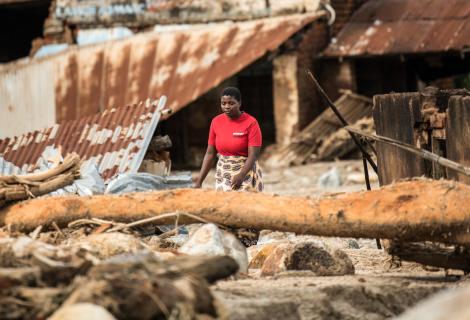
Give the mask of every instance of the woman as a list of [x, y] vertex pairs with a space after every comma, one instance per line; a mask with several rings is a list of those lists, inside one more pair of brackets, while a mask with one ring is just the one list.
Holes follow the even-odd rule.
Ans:
[[263, 191], [262, 175], [257, 161], [262, 143], [262, 136], [260, 128], [256, 119], [247, 113], [240, 110], [241, 106], [241, 93], [237, 88], [231, 87], [224, 89], [221, 95], [221, 108], [223, 113], [213, 118], [210, 129], [207, 149], [200, 172], [195, 184], [195, 188], [200, 188], [210, 169], [217, 153], [219, 158], [217, 165], [215, 178], [216, 180], [216, 190], [228, 191], [230, 190], [259, 191]]

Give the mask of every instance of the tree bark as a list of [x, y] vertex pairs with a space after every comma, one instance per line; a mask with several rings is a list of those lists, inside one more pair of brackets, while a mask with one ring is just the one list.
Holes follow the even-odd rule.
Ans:
[[[99, 218], [125, 222], [157, 216], [170, 212], [186, 212], [208, 221], [235, 228], [253, 228], [258, 230], [267, 229], [324, 236], [355, 237], [390, 239], [415, 242], [428, 241], [470, 245], [470, 206], [466, 205], [470, 198], [470, 186], [453, 181], [417, 179], [393, 184], [373, 191], [352, 193], [316, 199], [270, 195], [259, 193], [229, 192], [220, 192], [196, 189], [187, 189], [120, 195], [106, 195], [87, 197], [77, 197], [71, 196], [29, 200], [0, 210], [0, 225], [10, 225], [12, 228], [25, 231], [32, 230], [39, 225], [50, 226], [54, 221], [60, 226], [64, 226], [74, 220], [86, 218]], [[174, 217], [168, 217], [154, 222], [160, 224], [174, 224]], [[198, 220], [182, 215], [178, 218], [180, 223], [191, 223]]]

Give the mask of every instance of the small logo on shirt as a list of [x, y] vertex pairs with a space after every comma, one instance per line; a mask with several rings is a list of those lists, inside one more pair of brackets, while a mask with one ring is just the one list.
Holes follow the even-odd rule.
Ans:
[[233, 136], [241, 136], [246, 135], [246, 132], [233, 132]]

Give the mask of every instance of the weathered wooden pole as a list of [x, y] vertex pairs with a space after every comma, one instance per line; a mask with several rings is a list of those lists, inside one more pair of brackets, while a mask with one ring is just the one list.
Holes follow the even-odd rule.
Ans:
[[[279, 230], [311, 235], [395, 239], [402, 241], [435, 241], [445, 243], [470, 245], [470, 206], [464, 205], [470, 201], [470, 186], [458, 182], [442, 180], [425, 180], [421, 179], [396, 183], [376, 190], [352, 193], [318, 199], [270, 195], [259, 193], [237, 192], [218, 192], [210, 190], [187, 189], [120, 195], [104, 195], [88, 197], [79, 197], [75, 196], [33, 199], [0, 209], [0, 225], [9, 225], [13, 229], [25, 231], [31, 230], [40, 225], [49, 226], [54, 222], [61, 226], [66, 226], [69, 222], [84, 218], [98, 218], [124, 222], [128, 222], [161, 215], [170, 212], [186, 212], [208, 221], [231, 227]], [[191, 223], [199, 220], [182, 215], [178, 218], [180, 223]], [[169, 216], [154, 223], [169, 224], [174, 223], [174, 217]]]
[[348, 127], [344, 128], [349, 132], [363, 136], [369, 139], [386, 143], [397, 147], [419, 156], [424, 159], [429, 160], [438, 164], [442, 166], [463, 174], [466, 176], [470, 176], [470, 168], [453, 161], [446, 158], [423, 149], [416, 148], [415, 146], [387, 137], [367, 133], [352, 127]]

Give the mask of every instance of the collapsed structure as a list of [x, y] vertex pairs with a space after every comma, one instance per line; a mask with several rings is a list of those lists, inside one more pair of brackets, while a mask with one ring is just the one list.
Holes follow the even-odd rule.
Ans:
[[[122, 22], [139, 30], [157, 22], [202, 22], [206, 18], [231, 19], [236, 22], [207, 25], [169, 25], [119, 41], [85, 47], [73, 47], [53, 56], [2, 67], [0, 90], [5, 93], [4, 105], [11, 115], [29, 107], [32, 97], [20, 95], [26, 87], [38, 91], [49, 110], [48, 117], [31, 111], [28, 121], [61, 122], [49, 128], [0, 141], [1, 169], [10, 176], [0, 178], [0, 204], [43, 194], [40, 183], [50, 183], [49, 174], [20, 176], [40, 168], [43, 160], [57, 162], [50, 150], [65, 156], [76, 151], [86, 166], [95, 166], [106, 183], [120, 173], [134, 173], [155, 164], [143, 160], [158, 159], [168, 168], [168, 155], [159, 154], [161, 145], [168, 147], [171, 143], [154, 135], [163, 111], [164, 99], [127, 107], [111, 108], [114, 104], [125, 105], [158, 92], [169, 95], [167, 114], [193, 105], [168, 120], [160, 130], [175, 133], [177, 144], [197, 160], [195, 149], [205, 143], [205, 132], [218, 86], [237, 82], [254, 106], [255, 115], [266, 125], [267, 139], [276, 140], [279, 148], [270, 160], [279, 165], [301, 164], [314, 158], [331, 159], [354, 148], [331, 111], [321, 112], [316, 94], [306, 89], [301, 68], [310, 63], [333, 98], [338, 96], [340, 82], [366, 96], [343, 91], [336, 105], [347, 121], [372, 131], [371, 114], [378, 134], [426, 150], [460, 164], [465, 170], [460, 174], [379, 141], [376, 148], [381, 189], [340, 195], [331, 195], [318, 199], [242, 193], [218, 193], [206, 190], [185, 190], [85, 197], [72, 196], [34, 199], [0, 208], [0, 315], [15, 317], [49, 317], [52, 313], [81, 312], [84, 302], [108, 317], [131, 318], [223, 316], [208, 284], [247, 269], [247, 251], [231, 233], [258, 239], [257, 231], [271, 229], [319, 236], [390, 239], [389, 253], [430, 266], [469, 272], [470, 212], [463, 204], [470, 196], [466, 153], [470, 120], [468, 90], [440, 90], [429, 88], [420, 92], [375, 95], [372, 106], [368, 97], [394, 86], [413, 90], [436, 77], [428, 75], [437, 60], [445, 74], [468, 70], [464, 67], [453, 68], [458, 52], [464, 61], [469, 12], [461, 1], [450, 1], [446, 10], [436, 1], [369, 1], [355, 15], [323, 54], [323, 69], [311, 60], [325, 43], [311, 41], [325, 30], [327, 13], [317, 5], [307, 10], [305, 4], [287, 15], [244, 7], [236, 14], [218, 2], [217, 11], [205, 1], [177, 6], [173, 3], [156, 7], [148, 3], [110, 4], [99, 8], [85, 1], [71, 6], [57, 1], [46, 26], [48, 41], [85, 42], [101, 34], [84, 31], [89, 26], [114, 27]], [[273, 276], [290, 271], [310, 271], [312, 276], [355, 274], [355, 268], [347, 253], [323, 246], [311, 238], [301, 243], [289, 242], [256, 248], [249, 265], [262, 269], [261, 276]], [[367, 78], [369, 68], [392, 61], [386, 68], [399, 66], [392, 77]], [[432, 35], [447, 20], [453, 20], [449, 25], [453, 38], [448, 44], [439, 43]], [[422, 22], [428, 28], [412, 46], [404, 39], [402, 30], [412, 30]], [[77, 176], [76, 158], [72, 163], [56, 167], [54, 173], [68, 167], [67, 178], [53, 186], [71, 183]], [[229, 257], [174, 257], [174, 255], [202, 253]], [[440, 53], [432, 57], [408, 57], [409, 53], [430, 53]], [[274, 107], [263, 104], [264, 97], [272, 97]], [[412, 70], [408, 60], [421, 63], [417, 70]], [[387, 303], [393, 311], [387, 317], [403, 312]], [[263, 0], [265, 8], [279, 5]], [[401, 63], [388, 54], [401, 54]], [[409, 79], [410, 71], [416, 71], [417, 78]], [[8, 120], [7, 130], [17, 130]], [[343, 289], [337, 286], [331, 290], [334, 294]], [[434, 181], [443, 178], [459, 181]], [[423, 175], [434, 180], [415, 178]]]

